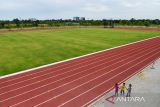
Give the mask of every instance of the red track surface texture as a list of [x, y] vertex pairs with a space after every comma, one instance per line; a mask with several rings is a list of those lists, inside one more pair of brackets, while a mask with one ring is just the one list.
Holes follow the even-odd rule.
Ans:
[[73, 60], [54, 65], [42, 68], [28, 72], [12, 76], [6, 78], [0, 79], [0, 107], [75, 107], [86, 106], [92, 102], [97, 98], [101, 97], [104, 93], [109, 91], [113, 87], [116, 82], [121, 82], [130, 76], [134, 74], [143, 68], [148, 64], [160, 57], [160, 38], [159, 37], [151, 39], [145, 41], [132, 44], [102, 52]]

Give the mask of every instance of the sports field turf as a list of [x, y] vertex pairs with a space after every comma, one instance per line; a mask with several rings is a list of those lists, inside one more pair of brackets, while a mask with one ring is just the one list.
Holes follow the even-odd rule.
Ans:
[[9, 74], [23, 70], [35, 67], [42, 65], [51, 63], [78, 56], [97, 51], [105, 49], [132, 42], [140, 40], [147, 38], [156, 36], [160, 35], [160, 32], [156, 31], [142, 31], [120, 30], [107, 29], [99, 28], [82, 28], [80, 29], [61, 30], [49, 31], [45, 31], [23, 32], [16, 32], [4, 33], [0, 33], [0, 75], [4, 75]]

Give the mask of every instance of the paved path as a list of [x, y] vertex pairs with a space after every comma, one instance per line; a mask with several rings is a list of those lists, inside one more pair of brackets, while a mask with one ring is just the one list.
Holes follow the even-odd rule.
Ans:
[[153, 67], [155, 68], [152, 68], [152, 64], [143, 70], [142, 71], [142, 72], [134, 76], [125, 82], [127, 85], [131, 83], [133, 86], [132, 93], [132, 97], [139, 96], [144, 97], [145, 101], [146, 102], [140, 102], [142, 103], [136, 102], [137, 103], [129, 102], [115, 102], [115, 104], [113, 104], [105, 100], [107, 98], [113, 95], [114, 94], [114, 90], [113, 90], [105, 95], [100, 99], [94, 102], [89, 106], [92, 107], [159, 107], [160, 103], [160, 59], [156, 61]]

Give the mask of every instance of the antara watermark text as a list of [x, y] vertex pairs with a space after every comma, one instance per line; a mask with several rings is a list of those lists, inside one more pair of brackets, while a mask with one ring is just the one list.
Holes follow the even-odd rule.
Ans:
[[118, 97], [114, 100], [117, 102], [117, 101], [124, 102], [146, 102], [145, 98], [143, 97]]

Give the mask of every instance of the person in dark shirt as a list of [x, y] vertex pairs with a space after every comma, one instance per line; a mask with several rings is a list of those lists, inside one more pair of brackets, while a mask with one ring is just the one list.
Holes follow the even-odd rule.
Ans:
[[130, 97], [131, 95], [132, 85], [130, 83], [129, 86], [127, 89], [127, 96], [125, 97]]

